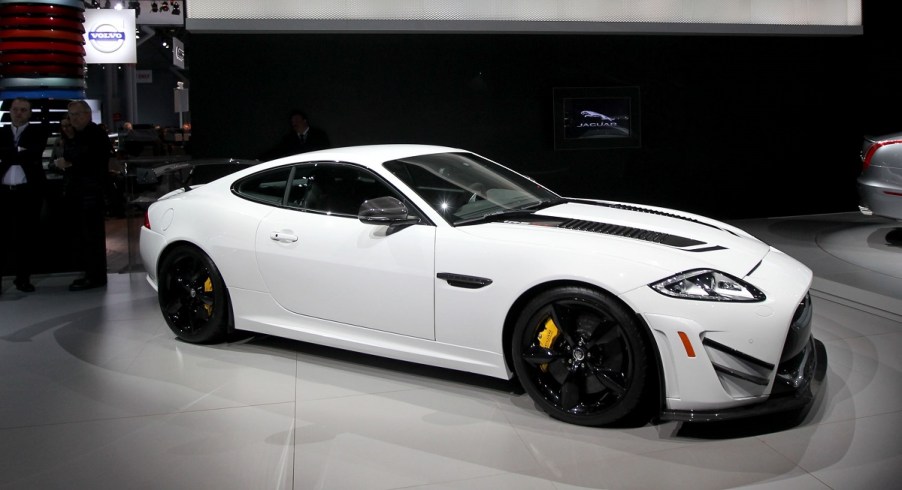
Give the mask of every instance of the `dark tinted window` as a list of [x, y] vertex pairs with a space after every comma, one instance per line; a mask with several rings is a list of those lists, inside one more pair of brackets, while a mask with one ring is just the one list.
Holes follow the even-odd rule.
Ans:
[[237, 194], [251, 200], [272, 204], [281, 205], [283, 201], [291, 172], [291, 167], [284, 167], [252, 175], [238, 182], [234, 189]]
[[390, 196], [402, 199], [398, 194], [369, 171], [349, 165], [320, 163], [313, 165], [298, 165], [293, 178], [288, 201], [289, 206], [315, 211], [342, 215], [357, 216], [360, 206], [364, 201], [378, 197]]

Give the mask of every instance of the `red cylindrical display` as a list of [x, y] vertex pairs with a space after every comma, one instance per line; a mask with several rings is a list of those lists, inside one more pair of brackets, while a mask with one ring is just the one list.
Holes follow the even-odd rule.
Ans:
[[85, 99], [85, 88], [84, 5], [81, 0], [34, 0], [22, 1], [0, 0], [0, 83], [0, 100], [21, 97], [32, 99], [48, 98]]

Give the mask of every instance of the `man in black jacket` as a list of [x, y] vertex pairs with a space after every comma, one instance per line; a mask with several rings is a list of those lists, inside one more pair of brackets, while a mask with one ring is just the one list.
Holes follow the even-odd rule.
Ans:
[[106, 286], [107, 276], [104, 200], [105, 184], [109, 176], [108, 172], [109, 162], [113, 150], [107, 134], [103, 129], [92, 121], [90, 106], [84, 101], [71, 101], [68, 106], [68, 115], [76, 134], [63, 150], [63, 157], [55, 162], [56, 167], [62, 170], [64, 177], [64, 193], [67, 206], [74, 214], [72, 222], [77, 228], [73, 230], [76, 238], [76, 262], [84, 272], [84, 278], [76, 279], [69, 287], [70, 292]]
[[41, 214], [45, 177], [42, 160], [48, 137], [42, 126], [29, 123], [32, 113], [30, 100], [15, 97], [10, 106], [11, 125], [0, 127], [0, 215], [4, 235], [0, 240], [0, 260], [13, 264], [15, 275], [14, 283], [17, 289], [24, 292], [33, 292], [36, 288], [29, 282], [35, 261], [34, 252], [34, 237]]
[[327, 135], [324, 131], [318, 128], [310, 126], [306, 115], [303, 111], [297, 110], [293, 110], [290, 114], [290, 124], [292, 129], [284, 135], [277, 145], [265, 153], [259, 158], [262, 160], [269, 160], [281, 157], [323, 149], [331, 148], [331, 144]]

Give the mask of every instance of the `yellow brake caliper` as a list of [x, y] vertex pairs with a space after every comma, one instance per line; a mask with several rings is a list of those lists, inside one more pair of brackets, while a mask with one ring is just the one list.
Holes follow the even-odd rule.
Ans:
[[[213, 291], [213, 287], [211, 278], [207, 277], [204, 284], [204, 292], [209, 293]], [[213, 304], [204, 304], [204, 308], [208, 316], [212, 316], [213, 310]]]
[[[551, 318], [549, 318], [545, 321], [544, 328], [538, 333], [538, 341], [540, 346], [545, 349], [550, 349], [559, 334], [559, 329]], [[547, 372], [548, 363], [539, 365], [539, 367], [542, 372]]]

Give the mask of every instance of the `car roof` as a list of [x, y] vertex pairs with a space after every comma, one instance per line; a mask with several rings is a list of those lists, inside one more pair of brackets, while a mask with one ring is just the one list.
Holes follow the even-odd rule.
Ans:
[[318, 161], [344, 161], [363, 165], [371, 168], [380, 166], [384, 162], [413, 156], [451, 152], [462, 152], [466, 150], [442, 146], [410, 144], [387, 144], [383, 145], [356, 146], [328, 149], [305, 153], [281, 158], [272, 162], [266, 166], [275, 166], [287, 163]]

